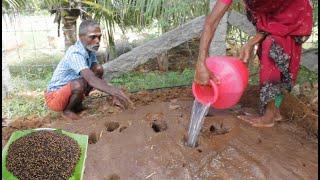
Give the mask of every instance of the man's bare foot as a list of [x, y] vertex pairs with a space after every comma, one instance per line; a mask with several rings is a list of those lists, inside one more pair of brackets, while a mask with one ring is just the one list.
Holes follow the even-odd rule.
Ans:
[[64, 112], [63, 110], [62, 116], [67, 119], [70, 120], [79, 120], [80, 118], [80, 116], [79, 116], [75, 113], [69, 110], [65, 110]]
[[81, 103], [79, 104], [73, 108], [73, 111], [76, 113], [80, 113], [88, 108]]

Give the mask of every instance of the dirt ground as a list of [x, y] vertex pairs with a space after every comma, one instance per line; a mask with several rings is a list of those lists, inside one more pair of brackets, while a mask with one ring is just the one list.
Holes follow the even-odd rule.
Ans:
[[[217, 111], [214, 116], [205, 118], [204, 126], [201, 131], [197, 148], [192, 148], [185, 146], [185, 137], [188, 129], [193, 98], [190, 87], [141, 92], [131, 95], [131, 99], [135, 102], [136, 108], [123, 111], [118, 108], [109, 105], [109, 98], [96, 96], [87, 100], [88, 109], [81, 114], [82, 119], [74, 122], [64, 120], [59, 117], [55, 119], [22, 120], [18, 121], [10, 127], [3, 128], [2, 141], [4, 145], [12, 132], [18, 129], [45, 127], [60, 128], [71, 132], [89, 135], [89, 142], [84, 179], [92, 180], [113, 179], [223, 179], [318, 179], [318, 146], [317, 135], [311, 128], [316, 128], [311, 116], [291, 112], [296, 108], [301, 109], [299, 100], [289, 95], [285, 104], [282, 108], [282, 113], [288, 121], [279, 123], [272, 128], [255, 128], [235, 117], [244, 108], [256, 113], [257, 87], [252, 87], [247, 90], [239, 105], [231, 109]], [[305, 116], [304, 120], [300, 119], [301, 115]], [[290, 112], [289, 107], [293, 107]]]

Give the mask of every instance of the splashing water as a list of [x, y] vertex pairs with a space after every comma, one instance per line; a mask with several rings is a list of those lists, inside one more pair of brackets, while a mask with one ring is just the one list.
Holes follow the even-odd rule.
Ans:
[[192, 108], [190, 126], [189, 124], [188, 138], [187, 145], [191, 147], [195, 147], [196, 145], [197, 139], [201, 129], [203, 122], [205, 116], [207, 115], [210, 104], [204, 105], [200, 103], [196, 100], [194, 100], [193, 106]]

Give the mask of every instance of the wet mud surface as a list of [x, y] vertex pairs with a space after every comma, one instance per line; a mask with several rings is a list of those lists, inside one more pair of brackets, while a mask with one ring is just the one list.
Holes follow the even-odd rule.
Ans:
[[[274, 128], [256, 128], [236, 118], [242, 109], [247, 108], [253, 112], [257, 112], [253, 95], [241, 101], [241, 105], [229, 110], [218, 110], [214, 112], [214, 116], [206, 117], [200, 135], [197, 148], [192, 148], [185, 146], [185, 139], [188, 129], [193, 98], [189, 88], [153, 92], [141, 92], [130, 97], [136, 103], [136, 108], [123, 111], [117, 108], [107, 105], [106, 101], [96, 102], [97, 106], [93, 105], [81, 115], [82, 119], [73, 122], [60, 119], [40, 125], [42, 127], [60, 128], [72, 132], [90, 135], [84, 178], [89, 180], [112, 179], [248, 179], [318, 179], [318, 142], [316, 137], [305, 128], [284, 113], [284, 115], [288, 121], [275, 124]], [[12, 128], [6, 128], [1, 140], [6, 143], [6, 139], [11, 134]]]

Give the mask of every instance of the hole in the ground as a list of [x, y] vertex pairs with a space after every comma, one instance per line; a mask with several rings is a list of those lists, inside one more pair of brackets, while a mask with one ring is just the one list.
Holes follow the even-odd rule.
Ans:
[[211, 125], [210, 128], [210, 132], [214, 132], [216, 129], [214, 125]]
[[118, 127], [119, 129], [120, 124], [117, 122], [110, 121], [112, 122], [107, 122], [105, 123], [105, 127], [106, 127], [108, 132], [111, 132], [117, 129]]
[[90, 144], [94, 144], [98, 142], [98, 134], [95, 132], [91, 132], [89, 135], [88, 143]]
[[258, 143], [262, 143], [262, 141], [259, 137], [258, 139]]
[[161, 132], [167, 130], [168, 127], [166, 122], [165, 121], [161, 121], [157, 122], [159, 121], [154, 121], [151, 125], [151, 126], [155, 133], [156, 131], [156, 133]]
[[127, 128], [126, 126], [122, 126], [124, 127], [120, 127], [119, 132], [121, 132]]
[[108, 175], [110, 176], [106, 179], [109, 180], [120, 180], [120, 179], [119, 175], [115, 174], [110, 174], [112, 175]]
[[211, 125], [209, 129], [212, 134], [216, 135], [220, 135], [225, 134], [230, 132], [230, 129], [223, 126], [223, 124], [219, 124], [221, 125]]
[[152, 123], [152, 127], [155, 132], [160, 132], [160, 126], [158, 124]]
[[201, 149], [197, 149], [198, 152], [201, 153], [202, 153], [202, 150]]

